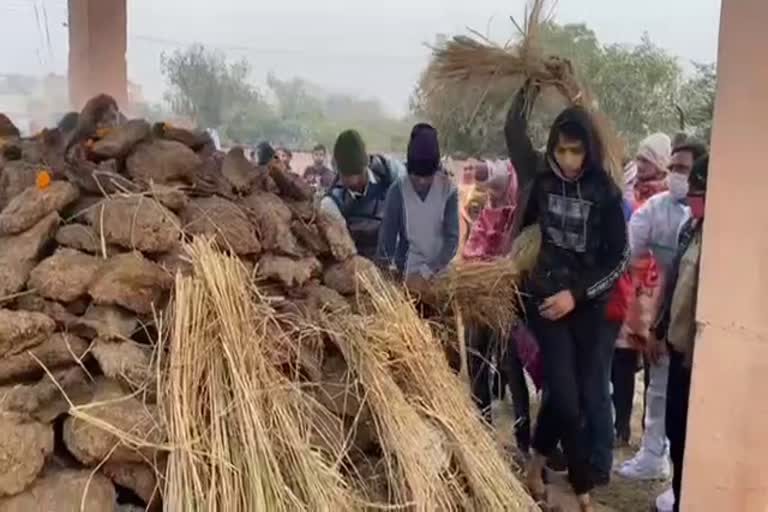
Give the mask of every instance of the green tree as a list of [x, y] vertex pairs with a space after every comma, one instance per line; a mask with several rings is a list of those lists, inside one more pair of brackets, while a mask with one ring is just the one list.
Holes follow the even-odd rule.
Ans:
[[680, 97], [680, 105], [683, 111], [686, 128], [693, 135], [701, 140], [708, 142], [711, 138], [712, 122], [714, 113], [717, 79], [716, 68], [714, 64], [706, 64], [694, 63], [695, 73], [682, 85]]
[[258, 106], [261, 100], [257, 90], [247, 82], [250, 69], [248, 63], [244, 60], [229, 64], [221, 52], [207, 50], [203, 45], [194, 45], [184, 50], [179, 50], [161, 56], [161, 68], [171, 88], [166, 92], [165, 98], [175, 113], [189, 117], [204, 128], [218, 128], [227, 124], [235, 115]]

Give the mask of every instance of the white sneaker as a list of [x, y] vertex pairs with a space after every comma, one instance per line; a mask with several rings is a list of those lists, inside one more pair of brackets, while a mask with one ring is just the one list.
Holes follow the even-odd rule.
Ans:
[[674, 507], [675, 500], [674, 493], [672, 487], [670, 489], [658, 496], [655, 503], [656, 507], [656, 512], [672, 512]]
[[617, 469], [617, 473], [624, 478], [631, 480], [666, 480], [670, 478], [671, 472], [671, 468], [667, 456], [659, 457], [641, 449], [635, 457], [627, 461]]

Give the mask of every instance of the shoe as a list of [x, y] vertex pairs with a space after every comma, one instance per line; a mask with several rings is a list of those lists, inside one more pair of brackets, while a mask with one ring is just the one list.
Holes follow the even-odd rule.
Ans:
[[674, 493], [672, 487], [665, 492], [658, 496], [655, 502], [656, 512], [673, 512], [675, 500]]
[[631, 480], [666, 480], [670, 478], [671, 474], [671, 469], [669, 461], [667, 457], [659, 457], [641, 449], [635, 457], [627, 461], [617, 469], [617, 473], [624, 478]]

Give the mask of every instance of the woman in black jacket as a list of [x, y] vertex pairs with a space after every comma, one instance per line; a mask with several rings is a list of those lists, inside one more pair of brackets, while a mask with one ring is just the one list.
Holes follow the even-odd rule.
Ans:
[[558, 116], [551, 129], [545, 155], [539, 155], [533, 149], [526, 132], [525, 101], [535, 97], [536, 90], [526, 85], [515, 100], [505, 129], [512, 161], [525, 181], [522, 201], [525, 207], [521, 228], [538, 222], [542, 232], [542, 246], [536, 265], [525, 286], [529, 325], [539, 342], [544, 366], [545, 389], [533, 440], [534, 454], [527, 470], [527, 484], [536, 499], [545, 499], [546, 489], [542, 479], [542, 472], [547, 458], [561, 441], [567, 460], [570, 480], [583, 512], [593, 511], [589, 493], [594, 484], [590, 460], [591, 454], [584, 421], [584, 397], [598, 357], [599, 337], [604, 335], [606, 297], [625, 270], [629, 255], [621, 192], [603, 167], [603, 148], [589, 113], [581, 107], [569, 107]]

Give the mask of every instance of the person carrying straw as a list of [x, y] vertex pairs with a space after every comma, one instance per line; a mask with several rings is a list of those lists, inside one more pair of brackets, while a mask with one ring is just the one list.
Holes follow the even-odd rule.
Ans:
[[588, 382], [596, 368], [598, 337], [605, 334], [607, 297], [626, 268], [629, 255], [621, 192], [603, 167], [604, 149], [589, 112], [580, 107], [568, 107], [557, 117], [551, 129], [543, 159], [535, 152], [527, 135], [527, 124], [524, 105], [537, 95], [539, 86], [528, 81], [514, 101], [505, 129], [508, 142], [511, 134], [520, 144], [509, 148], [513, 164], [527, 165], [526, 176], [532, 176], [522, 222], [523, 227], [538, 222], [542, 235], [541, 249], [534, 268], [525, 285], [529, 326], [539, 342], [544, 369], [545, 390], [533, 440], [534, 453], [527, 467], [527, 485], [534, 498], [546, 506], [546, 487], [541, 476], [547, 459], [561, 441], [566, 456], [570, 482], [583, 512], [594, 511], [590, 495], [593, 485], [590, 446], [583, 420], [584, 410], [583, 396], [588, 392]]

